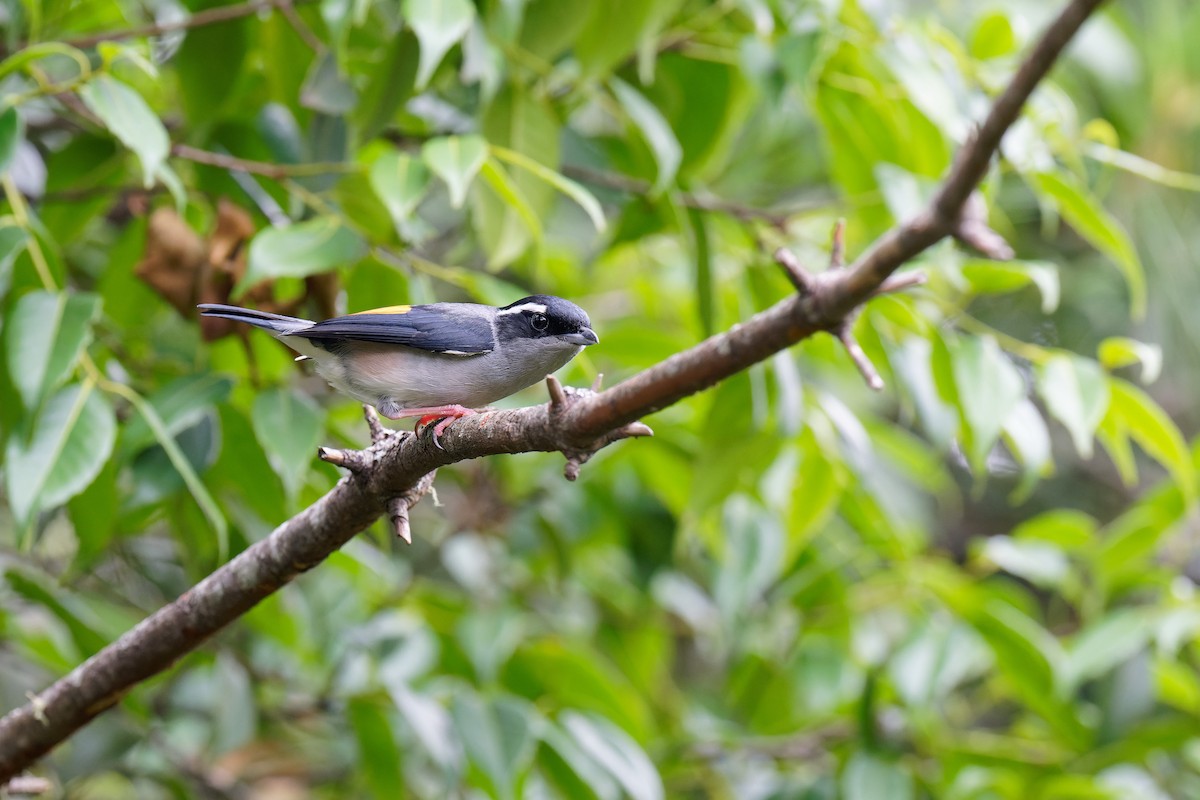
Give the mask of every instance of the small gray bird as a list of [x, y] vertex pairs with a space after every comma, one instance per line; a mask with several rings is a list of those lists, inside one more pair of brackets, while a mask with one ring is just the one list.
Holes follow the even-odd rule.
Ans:
[[434, 442], [452, 421], [533, 384], [562, 367], [587, 346], [599, 342], [586, 313], [574, 303], [555, 296], [531, 295], [502, 308], [472, 303], [444, 303], [384, 307], [318, 322], [222, 304], [200, 304], [201, 314], [243, 322], [266, 330], [301, 355], [297, 360], [313, 359], [317, 372], [338, 390], [373, 407], [390, 420], [418, 416], [424, 419], [441, 418], [434, 430]]

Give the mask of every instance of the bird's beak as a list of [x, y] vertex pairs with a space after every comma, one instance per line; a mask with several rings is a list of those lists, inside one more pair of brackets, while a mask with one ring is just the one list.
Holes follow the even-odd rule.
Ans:
[[597, 344], [599, 340], [597, 334], [590, 328], [585, 327], [580, 331], [566, 335], [562, 337], [566, 341], [576, 345], [587, 346]]

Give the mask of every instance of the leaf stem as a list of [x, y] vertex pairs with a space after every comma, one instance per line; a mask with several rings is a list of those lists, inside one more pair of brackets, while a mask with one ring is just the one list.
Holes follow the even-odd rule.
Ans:
[[90, 380], [95, 382], [102, 391], [119, 396], [131, 404], [143, 418], [175, 469], [184, 481], [197, 504], [217, 535], [218, 560], [223, 562], [228, 558], [229, 542], [227, 523], [222, 513], [186, 456], [181, 450], [162, 419], [149, 401], [135, 390], [126, 385], [109, 379], [103, 375], [89, 354], [84, 352], [81, 363]]
[[16, 186], [10, 174], [5, 174], [0, 180], [3, 186], [4, 194], [13, 211], [12, 215], [18, 226], [28, 234], [28, 248], [31, 260], [44, 287], [47, 291], [56, 292], [58, 288], [38, 238], [30, 223], [31, 219], [24, 197]]

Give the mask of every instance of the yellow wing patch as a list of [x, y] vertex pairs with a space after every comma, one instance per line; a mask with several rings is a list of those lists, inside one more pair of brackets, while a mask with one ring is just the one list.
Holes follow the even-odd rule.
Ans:
[[407, 314], [411, 309], [412, 305], [395, 305], [362, 311], [353, 313], [353, 315], [368, 314]]

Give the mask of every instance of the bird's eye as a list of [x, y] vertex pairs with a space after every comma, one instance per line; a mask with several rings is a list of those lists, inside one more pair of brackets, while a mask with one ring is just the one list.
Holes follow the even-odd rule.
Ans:
[[536, 313], [531, 318], [531, 324], [534, 329], [538, 331], [544, 331], [548, 328], [549, 322], [548, 318], [544, 314]]

